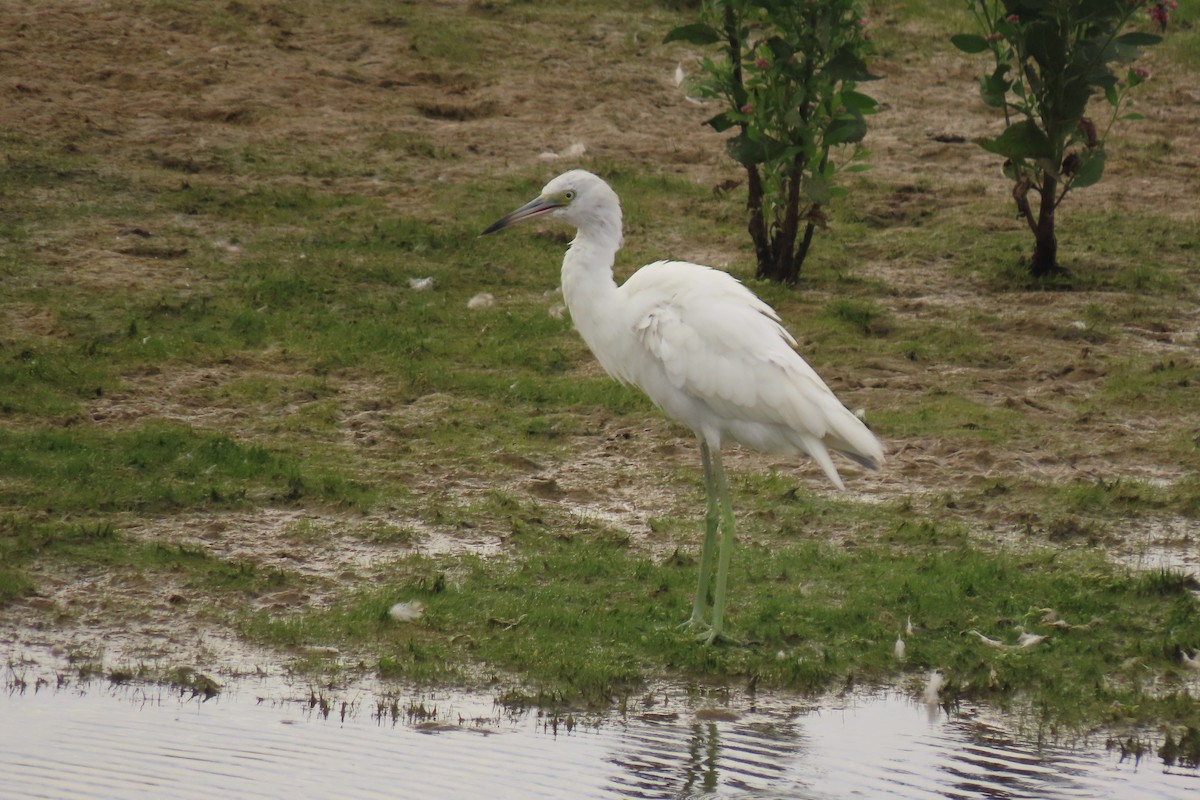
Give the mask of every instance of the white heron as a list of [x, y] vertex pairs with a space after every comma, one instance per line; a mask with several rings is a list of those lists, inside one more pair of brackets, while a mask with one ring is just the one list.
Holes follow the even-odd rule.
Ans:
[[[571, 224], [578, 230], [564, 257], [561, 273], [562, 294], [576, 329], [607, 372], [618, 381], [640, 387], [665, 414], [692, 429], [699, 441], [707, 495], [706, 526], [692, 615], [685, 624], [701, 631], [700, 638], [710, 644], [722, 636], [728, 573], [735, 527], [728, 485], [721, 458], [721, 446], [729, 441], [770, 453], [811, 456], [837, 488], [845, 488], [829, 453], [834, 450], [866, 468], [877, 469], [885, 457], [881, 443], [859, 418], [849, 411], [795, 350], [795, 340], [782, 325], [776, 312], [728, 273], [680, 261], [658, 261], [644, 266], [619, 287], [612, 276], [615, 256], [622, 243], [622, 216], [618, 196], [604, 180], [584, 170], [571, 170], [549, 181], [539, 196], [491, 225], [481, 235], [542, 216]], [[719, 530], [721, 534], [710, 626], [703, 619]]]

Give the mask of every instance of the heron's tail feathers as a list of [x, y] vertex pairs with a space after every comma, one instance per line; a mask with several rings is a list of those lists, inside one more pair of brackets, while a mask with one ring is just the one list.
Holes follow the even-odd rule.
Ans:
[[835, 447], [836, 452], [865, 468], [874, 471], [879, 470], [882, 464], [882, 458], [875, 458], [871, 456], [865, 455], [845, 449], [836, 449]]
[[829, 429], [823, 438], [826, 446], [868, 469], [878, 470], [884, 461], [885, 452], [882, 443], [860, 418], [844, 406], [839, 406], [838, 413], [829, 415]]
[[839, 490], [843, 490], [845, 486], [830, 456], [829, 450], [823, 441], [810, 435], [804, 435], [800, 437], [803, 450], [820, 466], [827, 477]]
[[818, 464], [832, 483], [839, 489], [844, 489], [844, 485], [830, 456], [831, 449], [867, 469], [878, 470], [884, 461], [884, 448], [880, 441], [860, 419], [842, 406], [838, 414], [829, 420], [829, 428], [823, 438], [807, 434], [799, 436], [801, 446]]

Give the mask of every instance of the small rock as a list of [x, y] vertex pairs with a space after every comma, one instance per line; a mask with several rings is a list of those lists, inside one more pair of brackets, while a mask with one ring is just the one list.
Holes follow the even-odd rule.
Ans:
[[338, 648], [330, 646], [309, 646], [303, 649], [308, 655], [327, 657], [337, 657], [340, 653]]
[[491, 307], [494, 303], [495, 299], [493, 295], [489, 293], [482, 293], [476, 295], [469, 300], [467, 305], [468, 309], [475, 310]]

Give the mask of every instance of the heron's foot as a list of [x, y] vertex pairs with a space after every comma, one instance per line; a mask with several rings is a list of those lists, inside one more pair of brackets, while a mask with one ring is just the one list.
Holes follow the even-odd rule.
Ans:
[[678, 626], [679, 630], [693, 632], [696, 641], [703, 645], [729, 644], [734, 645], [739, 645], [743, 643], [720, 630], [716, 630], [699, 615], [694, 615]]
[[737, 639], [722, 631], [714, 630], [710, 628], [697, 635], [697, 641], [701, 644], [707, 646], [713, 646], [721, 644], [726, 645], [743, 645], [742, 641]]
[[718, 639], [711, 626], [699, 615], [694, 615], [678, 626], [678, 630], [686, 632], [690, 632], [696, 641], [702, 644], [711, 644]]

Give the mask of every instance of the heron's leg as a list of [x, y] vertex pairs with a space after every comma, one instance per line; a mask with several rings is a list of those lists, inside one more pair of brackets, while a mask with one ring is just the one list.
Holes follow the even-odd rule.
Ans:
[[706, 526], [699, 567], [697, 587], [692, 614], [685, 626], [695, 628], [704, 627], [703, 613], [707, 598], [709, 581], [711, 576], [713, 552], [715, 548], [719, 521], [718, 491], [712, 465], [712, 458], [707, 442], [701, 439], [700, 445], [707, 496]]
[[712, 454], [712, 472], [717, 491], [721, 517], [722, 536], [718, 561], [711, 630], [706, 641], [712, 643], [722, 637], [722, 628], [729, 566], [734, 543], [735, 526], [730, 493], [719, 450]]

